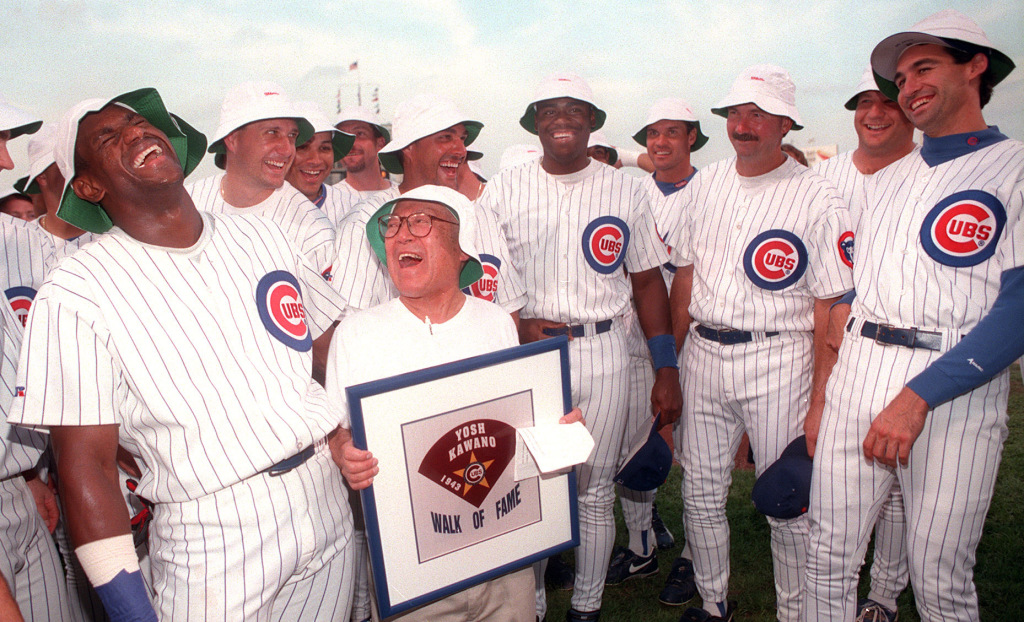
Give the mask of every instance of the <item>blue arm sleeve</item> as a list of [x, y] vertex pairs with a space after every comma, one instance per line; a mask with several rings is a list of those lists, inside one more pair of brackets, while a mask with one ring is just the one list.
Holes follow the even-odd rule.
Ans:
[[141, 572], [137, 570], [131, 573], [122, 570], [114, 579], [102, 585], [95, 587], [96, 592], [104, 606], [111, 622], [157, 622], [157, 616], [150, 602], [148, 593]]
[[832, 308], [836, 305], [841, 304], [852, 305], [852, 303], [856, 297], [856, 290], [854, 289], [848, 292], [842, 296], [839, 300], [832, 304]]
[[907, 387], [922, 397], [931, 409], [985, 383], [1024, 354], [1024, 267], [1006, 270], [1002, 275], [1000, 289], [992, 308], [960, 342], [936, 360], [908, 383]]

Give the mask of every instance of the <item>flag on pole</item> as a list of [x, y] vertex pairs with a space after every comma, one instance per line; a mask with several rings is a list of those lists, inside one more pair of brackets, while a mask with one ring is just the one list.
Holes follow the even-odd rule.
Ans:
[[354, 61], [356, 62], [351, 63], [349, 67], [349, 71], [354, 71], [358, 69], [358, 61]]

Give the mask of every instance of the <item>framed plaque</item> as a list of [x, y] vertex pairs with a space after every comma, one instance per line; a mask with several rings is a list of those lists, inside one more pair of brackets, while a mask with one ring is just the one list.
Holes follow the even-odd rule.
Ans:
[[516, 429], [554, 424], [571, 408], [567, 340], [562, 336], [346, 388], [354, 443], [359, 449], [369, 449], [378, 460], [379, 472], [371, 486], [361, 492], [377, 604], [382, 618], [398, 614], [579, 545], [575, 476], [573, 472], [516, 479]]

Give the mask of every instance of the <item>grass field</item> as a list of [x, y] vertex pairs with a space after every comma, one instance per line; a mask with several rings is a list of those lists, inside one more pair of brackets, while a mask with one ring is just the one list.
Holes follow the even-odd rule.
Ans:
[[[1019, 370], [1015, 364], [1012, 370], [1009, 432], [994, 496], [978, 551], [975, 579], [979, 594], [982, 620], [1024, 619], [1024, 397]], [[727, 507], [731, 531], [731, 574], [730, 597], [738, 601], [737, 621], [775, 621], [774, 594], [769, 547], [769, 531], [765, 518], [755, 510], [749, 498], [754, 477], [751, 471], [736, 471]], [[606, 588], [601, 621], [654, 622], [678, 620], [684, 608], [671, 608], [660, 605], [657, 598], [672, 562], [679, 551], [678, 547], [659, 555], [660, 574]], [[661, 516], [673, 534], [681, 535], [680, 471], [677, 465], [659, 494], [658, 503]], [[548, 592], [549, 608], [547, 619], [551, 622], [561, 622], [569, 605], [569, 592]], [[899, 601], [900, 621], [919, 622], [914, 605], [912, 591], [909, 587]], [[617, 543], [626, 545], [626, 532], [616, 503]], [[860, 585], [866, 593], [867, 565]], [[698, 596], [690, 605], [700, 604]]]

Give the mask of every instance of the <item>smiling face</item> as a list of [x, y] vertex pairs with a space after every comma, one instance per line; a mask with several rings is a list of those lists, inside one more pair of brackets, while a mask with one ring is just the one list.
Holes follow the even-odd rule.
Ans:
[[591, 104], [571, 98], [564, 97], [536, 102], [535, 107], [535, 125], [543, 150], [543, 165], [546, 171], [553, 174], [567, 174], [581, 170], [588, 165], [587, 147], [592, 129], [597, 122]]
[[964, 128], [965, 123], [973, 122], [976, 116], [981, 116], [977, 81], [988, 66], [988, 60], [980, 53], [967, 63], [957, 64], [944, 46], [929, 44], [912, 46], [901, 55], [897, 63], [894, 82], [899, 90], [898, 103], [912, 124], [929, 136], [936, 137], [967, 131], [974, 128]]
[[379, 173], [379, 163], [377, 157], [378, 151], [385, 146], [385, 139], [378, 135], [374, 128], [368, 123], [360, 121], [346, 121], [336, 126], [342, 131], [353, 135], [355, 139], [352, 148], [342, 161], [348, 173], [360, 173], [368, 167]]
[[430, 231], [425, 237], [416, 237], [410, 233], [407, 221], [403, 221], [396, 235], [384, 240], [388, 272], [401, 297], [418, 299], [447, 296], [459, 291], [459, 277], [463, 263], [470, 258], [460, 250], [458, 237], [459, 225], [451, 223], [458, 219], [446, 206], [437, 203], [413, 200], [398, 201], [391, 214], [404, 217], [417, 213], [423, 213], [434, 217]]
[[690, 126], [686, 122], [674, 120], [660, 120], [647, 126], [646, 131], [647, 152], [652, 161], [655, 171], [655, 176], [659, 181], [678, 182], [685, 178], [690, 172], [690, 151], [697, 138], [696, 128]]
[[914, 128], [902, 111], [898, 103], [888, 99], [879, 91], [872, 90], [860, 93], [857, 98], [854, 119], [855, 130], [858, 137], [859, 147], [874, 153], [882, 153], [900, 150], [912, 139]]
[[792, 121], [787, 117], [770, 114], [753, 104], [748, 103], [729, 107], [727, 119], [727, 133], [740, 162], [758, 172], [753, 174], [766, 173], [785, 161], [786, 155], [781, 151], [782, 139], [792, 126]]
[[27, 221], [35, 220], [36, 216], [36, 212], [35, 207], [31, 200], [19, 195], [16, 195], [0, 200], [0, 211], [13, 217]]
[[457, 189], [459, 167], [466, 159], [465, 141], [468, 135], [463, 124], [457, 124], [451, 127], [419, 139], [401, 150], [403, 173], [403, 192], [427, 184], [437, 185]]
[[312, 201], [318, 197], [324, 182], [330, 173], [334, 163], [334, 151], [332, 141], [333, 132], [316, 132], [310, 140], [296, 148], [295, 158], [286, 176], [286, 180], [308, 198]]
[[227, 150], [226, 169], [227, 173], [251, 189], [276, 190], [283, 185], [287, 173], [295, 157], [296, 148], [295, 141], [298, 134], [298, 125], [294, 119], [279, 118], [252, 122], [232, 131], [223, 141]]

